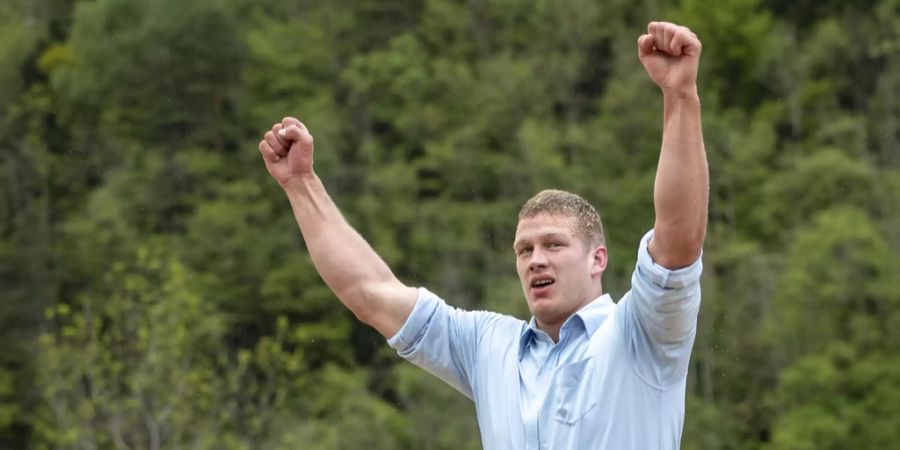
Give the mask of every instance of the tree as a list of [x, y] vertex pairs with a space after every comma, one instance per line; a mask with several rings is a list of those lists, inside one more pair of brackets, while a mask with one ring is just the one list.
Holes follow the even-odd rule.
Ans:
[[48, 311], [48, 319], [55, 325], [41, 337], [38, 361], [39, 387], [45, 407], [36, 427], [41, 442], [53, 448], [80, 448], [155, 449], [185, 446], [243, 449], [264, 448], [271, 418], [278, 413], [296, 387], [296, 378], [303, 369], [302, 355], [287, 349], [288, 322], [280, 322], [278, 335], [260, 340], [255, 348], [232, 353], [222, 347], [223, 321], [193, 289], [189, 271], [157, 249], [141, 246], [134, 260], [117, 262], [108, 273], [101, 288], [85, 296], [76, 305], [62, 304]]
[[894, 353], [860, 350], [848, 344], [833, 343], [821, 352], [801, 359], [782, 373], [781, 381], [771, 400], [774, 414], [772, 442], [765, 449], [782, 450], [869, 448], [893, 448], [900, 436], [900, 362]]

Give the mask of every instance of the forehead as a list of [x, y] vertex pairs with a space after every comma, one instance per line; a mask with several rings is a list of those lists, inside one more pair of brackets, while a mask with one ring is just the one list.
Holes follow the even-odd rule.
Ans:
[[523, 218], [518, 222], [515, 239], [516, 243], [535, 239], [552, 234], [560, 234], [572, 237], [576, 237], [577, 220], [574, 216], [564, 215], [555, 215], [548, 213], [541, 213], [535, 216]]

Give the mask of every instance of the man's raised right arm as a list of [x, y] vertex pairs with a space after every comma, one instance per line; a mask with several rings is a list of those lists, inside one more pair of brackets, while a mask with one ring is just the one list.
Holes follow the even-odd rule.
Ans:
[[417, 290], [400, 282], [385, 263], [362, 237], [346, 221], [326, 191], [321, 181], [313, 171], [313, 139], [304, 124], [295, 118], [287, 117], [280, 123], [276, 123], [258, 145], [269, 173], [280, 185], [287, 195], [312, 260], [320, 276], [341, 301], [357, 318], [373, 327], [388, 339], [396, 334], [405, 322], [417, 301]]

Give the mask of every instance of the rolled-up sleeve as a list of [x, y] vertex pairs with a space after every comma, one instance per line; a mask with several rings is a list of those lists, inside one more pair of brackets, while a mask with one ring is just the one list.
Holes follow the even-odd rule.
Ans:
[[634, 356], [639, 373], [654, 385], [665, 387], [683, 378], [686, 373], [695, 335], [701, 295], [700, 278], [702, 271], [702, 256], [689, 266], [676, 270], [669, 270], [653, 261], [647, 247], [654, 234], [652, 229], [641, 238], [636, 267], [632, 277], [632, 288], [619, 303], [617, 310], [617, 321]]
[[416, 305], [399, 331], [388, 339], [388, 344], [397, 351], [400, 356], [423, 368], [452, 386], [471, 399], [473, 398], [472, 380], [478, 354], [478, 340], [482, 330], [495, 314], [486, 312], [461, 310], [448, 305], [440, 298], [424, 288], [419, 288]]

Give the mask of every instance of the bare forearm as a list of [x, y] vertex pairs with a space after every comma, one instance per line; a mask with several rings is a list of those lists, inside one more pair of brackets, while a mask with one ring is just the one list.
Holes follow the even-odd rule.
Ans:
[[664, 122], [662, 146], [654, 189], [655, 220], [655, 234], [651, 251], [658, 263], [670, 268], [683, 267], [690, 264], [699, 256], [705, 236], [707, 219], [709, 186], [708, 168], [701, 126], [701, 108], [696, 89], [681, 92], [664, 92]]
[[268, 172], [286, 193], [316, 269], [325, 282], [344, 304], [362, 321], [372, 326], [387, 337], [392, 336], [402, 327], [416, 303], [417, 290], [404, 285], [395, 277], [386, 264], [367, 243], [345, 220], [313, 170], [314, 139], [305, 124], [295, 117], [286, 117], [279, 123], [275, 123], [259, 143], [258, 147]]
[[319, 178], [313, 175], [292, 182], [284, 187], [312, 260], [321, 277], [342, 302], [357, 316], [386, 335], [393, 334], [402, 323], [392, 319], [389, 323], [382, 323], [384, 317], [405, 318], [415, 301], [415, 289], [407, 287], [400, 283], [387, 265], [363, 238], [349, 225], [327, 193]]

